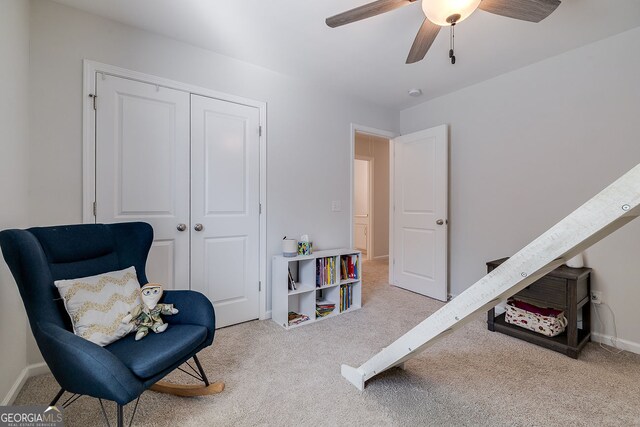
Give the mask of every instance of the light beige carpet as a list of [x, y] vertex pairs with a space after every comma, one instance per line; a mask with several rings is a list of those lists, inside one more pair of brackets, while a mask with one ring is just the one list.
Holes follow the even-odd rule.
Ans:
[[[199, 354], [210, 380], [225, 380], [227, 389], [220, 395], [197, 398], [179, 398], [147, 391], [142, 396], [133, 425], [238, 426], [332, 426], [336, 425], [363, 426], [461, 426], [640, 425], [640, 356], [624, 352], [615, 356], [590, 342], [578, 360], [487, 330], [484, 316], [479, 316], [464, 328], [449, 336], [406, 364], [406, 371], [392, 370], [369, 382], [362, 393], [340, 376], [340, 363], [359, 365], [440, 307], [440, 303], [388, 285], [385, 264], [370, 262], [364, 264], [364, 308], [355, 312], [287, 331], [271, 321], [256, 321], [218, 330], [213, 346]], [[51, 374], [28, 379], [15, 404], [48, 403], [59, 389]], [[83, 397], [65, 411], [66, 425], [77, 426], [104, 425], [98, 401], [92, 398]], [[180, 380], [184, 374], [172, 374], [170, 380]], [[111, 402], [108, 407], [113, 424], [114, 408]], [[127, 421], [133, 405], [128, 405], [125, 414]]]

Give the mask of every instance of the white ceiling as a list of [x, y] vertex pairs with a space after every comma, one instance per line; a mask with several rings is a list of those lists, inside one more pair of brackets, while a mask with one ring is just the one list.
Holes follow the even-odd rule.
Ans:
[[[456, 65], [450, 65], [448, 60], [449, 38], [448, 29], [443, 29], [423, 61], [412, 65], [404, 64], [409, 49], [424, 17], [419, 2], [385, 14], [335, 29], [326, 27], [324, 18], [366, 3], [364, 0], [55, 0], [79, 9], [160, 34], [286, 74], [306, 79], [394, 109], [405, 108], [609, 36], [640, 26], [640, 0], [565, 0], [552, 15], [540, 23], [535, 24], [493, 15], [479, 10], [456, 27]], [[406, 91], [411, 88], [421, 88], [425, 94], [419, 98], [410, 98]]]

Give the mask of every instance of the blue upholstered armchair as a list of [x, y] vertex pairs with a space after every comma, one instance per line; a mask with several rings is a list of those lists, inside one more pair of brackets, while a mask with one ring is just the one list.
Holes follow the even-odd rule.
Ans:
[[[75, 225], [0, 231], [0, 247], [19, 288], [35, 339], [46, 362], [62, 389], [50, 405], [55, 405], [65, 391], [74, 394], [67, 403], [76, 395], [86, 395], [117, 402], [117, 425], [123, 425], [123, 406], [134, 400], [169, 373], [193, 357], [198, 370], [188, 365], [205, 386], [181, 387], [182, 395], [210, 394], [223, 390], [223, 383], [210, 384], [196, 355], [202, 349], [212, 344], [215, 331], [215, 316], [212, 304], [205, 296], [194, 291], [166, 291], [161, 302], [173, 304], [181, 310], [177, 315], [165, 317], [170, 328], [160, 334], [149, 334], [142, 345], [135, 345], [134, 333], [103, 347], [75, 335], [54, 281], [90, 276], [135, 266], [139, 283], [146, 284], [145, 266], [154, 232], [148, 223], [132, 223]], [[171, 385], [164, 382], [159, 391], [171, 392]]]

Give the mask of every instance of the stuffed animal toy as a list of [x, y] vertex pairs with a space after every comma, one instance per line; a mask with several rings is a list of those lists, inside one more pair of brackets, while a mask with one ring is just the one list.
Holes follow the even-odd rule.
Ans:
[[172, 315], [180, 312], [170, 304], [157, 304], [163, 293], [162, 285], [149, 283], [140, 288], [142, 303], [134, 308], [129, 314], [122, 319], [123, 324], [133, 322], [136, 331], [135, 340], [138, 341], [148, 334], [149, 329], [156, 333], [160, 333], [166, 330], [168, 326], [161, 318], [161, 314], [166, 315]]

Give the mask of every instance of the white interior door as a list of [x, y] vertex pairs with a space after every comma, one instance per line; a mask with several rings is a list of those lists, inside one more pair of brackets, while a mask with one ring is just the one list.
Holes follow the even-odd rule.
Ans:
[[103, 223], [134, 221], [144, 221], [150, 223], [154, 230], [154, 240], [147, 263], [146, 271], [149, 281], [160, 283], [168, 289], [189, 289], [189, 233], [179, 231], [176, 226], [189, 223], [189, 116], [189, 93], [108, 75], [101, 75], [96, 80], [96, 89], [99, 100], [96, 113], [96, 222]]
[[192, 185], [191, 235], [192, 239], [191, 276], [192, 289], [200, 291], [209, 297], [215, 307], [218, 327], [224, 326], [258, 318], [259, 314], [259, 109], [200, 96], [191, 95]]
[[370, 174], [369, 161], [360, 159], [354, 159], [354, 247], [359, 250], [363, 251], [369, 259], [369, 255], [368, 235], [370, 231]]
[[448, 234], [447, 230], [448, 200], [448, 127], [445, 125], [396, 138], [392, 142], [394, 148], [393, 177], [393, 218], [392, 227], [393, 241], [392, 284], [443, 301], [447, 300], [447, 252]]

